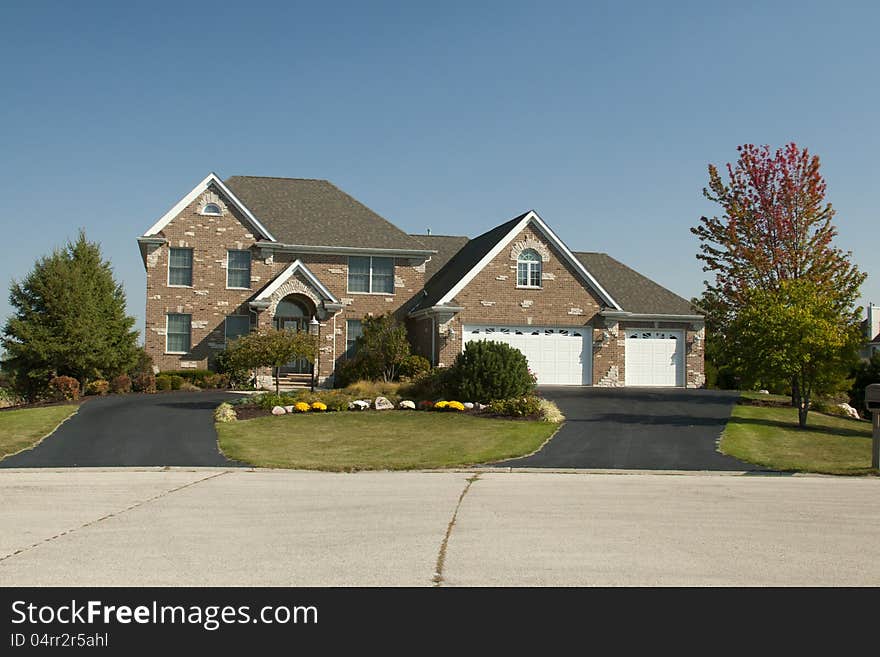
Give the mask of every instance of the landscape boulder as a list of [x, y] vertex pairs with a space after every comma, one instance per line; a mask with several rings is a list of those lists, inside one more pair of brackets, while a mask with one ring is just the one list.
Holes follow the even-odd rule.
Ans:
[[405, 410], [415, 410], [416, 407], [414, 402], [410, 400], [404, 400], [399, 403], [399, 408]]
[[860, 419], [858, 411], [853, 407], [847, 403], [841, 403], [837, 405], [848, 417], [855, 419]]
[[375, 399], [374, 406], [375, 410], [390, 410], [394, 408], [393, 404], [390, 400], [382, 396], [380, 396]]
[[355, 400], [350, 402], [348, 406], [349, 410], [362, 411], [367, 409], [370, 407], [370, 403], [366, 401], [362, 400]]
[[286, 413], [286, 411], [284, 407], [280, 406], [274, 406], [271, 411], [272, 415], [282, 415]]

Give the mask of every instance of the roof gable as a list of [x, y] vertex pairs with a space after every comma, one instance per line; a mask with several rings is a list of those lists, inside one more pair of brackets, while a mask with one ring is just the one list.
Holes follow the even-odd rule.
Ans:
[[458, 293], [472, 281], [474, 277], [506, 247], [527, 225], [532, 224], [563, 257], [572, 267], [586, 285], [607, 305], [619, 310], [620, 307], [615, 300], [540, 217], [533, 209], [507, 222], [498, 226], [468, 242], [461, 249], [426, 285], [425, 294], [415, 309], [422, 309], [450, 303]]
[[424, 246], [417, 240], [326, 180], [243, 176], [231, 176], [225, 183], [273, 232], [273, 241], [285, 244], [320, 247], [360, 247], [370, 249], [424, 250]]
[[212, 186], [216, 187], [224, 196], [231, 203], [241, 212], [259, 235], [267, 240], [275, 241], [274, 237], [270, 231], [264, 227], [251, 211], [223, 182], [215, 173], [211, 172], [185, 196], [167, 212], [150, 228], [142, 236], [147, 237], [156, 235], [162, 230], [200, 195]]
[[253, 301], [257, 302], [271, 299], [273, 294], [286, 282], [298, 272], [322, 295], [323, 299], [336, 303], [340, 302], [319, 279], [298, 259], [297, 259], [286, 268], [270, 283], [254, 297]]

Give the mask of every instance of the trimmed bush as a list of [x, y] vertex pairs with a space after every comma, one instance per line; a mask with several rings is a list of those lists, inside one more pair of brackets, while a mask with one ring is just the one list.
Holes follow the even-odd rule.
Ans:
[[215, 372], [223, 378], [221, 383], [218, 387], [238, 389], [251, 386], [252, 382], [252, 373], [249, 369], [236, 366], [233, 361], [228, 350], [224, 350], [216, 355], [214, 359], [213, 365]]
[[533, 417], [541, 415], [541, 400], [537, 397], [533, 395], [497, 400], [495, 400], [489, 403], [489, 411], [497, 415], [513, 417]]
[[156, 377], [156, 384], [157, 390], [162, 391], [168, 391], [172, 389], [171, 377], [166, 375], [160, 375]]
[[53, 400], [58, 401], [75, 401], [79, 399], [80, 395], [80, 384], [75, 378], [67, 376], [55, 376], [49, 382], [50, 393]]
[[103, 379], [96, 379], [96, 380], [89, 382], [86, 387], [86, 395], [104, 395], [108, 393], [110, 389], [110, 385], [109, 382]]
[[154, 374], [142, 372], [134, 375], [131, 382], [132, 388], [135, 392], [155, 393], [157, 389], [157, 380]]
[[467, 343], [464, 350], [458, 355], [449, 372], [447, 386], [451, 395], [457, 398], [485, 403], [494, 400], [516, 398], [530, 394], [535, 389], [535, 380], [528, 367], [527, 359], [520, 351], [504, 343], [481, 340]]
[[422, 356], [413, 354], [404, 359], [400, 366], [400, 377], [415, 380], [425, 375], [431, 371], [431, 365], [429, 360]]
[[180, 390], [185, 380], [184, 378], [178, 375], [170, 375], [169, 378], [171, 385], [171, 390]]
[[132, 379], [126, 374], [120, 374], [112, 379], [110, 382], [110, 391], [115, 394], [123, 394], [131, 392], [132, 388]]
[[184, 381], [188, 382], [201, 388], [205, 387], [205, 378], [208, 377], [213, 376], [215, 373], [208, 370], [188, 369], [182, 370], [170, 370], [160, 372], [160, 376], [178, 377]]

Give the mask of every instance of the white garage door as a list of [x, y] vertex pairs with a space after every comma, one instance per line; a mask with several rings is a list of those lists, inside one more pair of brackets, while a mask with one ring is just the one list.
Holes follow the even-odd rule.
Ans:
[[530, 368], [541, 385], [590, 385], [592, 373], [591, 368], [592, 352], [591, 329], [587, 327], [569, 328], [557, 327], [519, 327], [465, 326], [463, 339], [465, 343], [472, 341], [483, 340], [503, 342], [518, 349], [526, 356]]
[[625, 356], [625, 385], [630, 386], [659, 386], [674, 387], [683, 385], [684, 336], [682, 331], [643, 329], [631, 329], [626, 331]]

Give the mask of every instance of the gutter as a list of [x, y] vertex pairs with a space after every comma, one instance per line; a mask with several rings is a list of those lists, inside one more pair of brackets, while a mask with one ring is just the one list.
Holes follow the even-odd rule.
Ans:
[[603, 310], [598, 314], [604, 317], [611, 319], [626, 320], [644, 320], [667, 321], [676, 321], [701, 322], [705, 320], [705, 316], [701, 315], [697, 315], [644, 313], [633, 313], [625, 311], [611, 310]]
[[403, 257], [425, 257], [439, 253], [435, 250], [404, 249], [332, 246], [301, 245], [259, 241], [254, 245], [263, 250], [279, 252], [308, 253], [329, 253], [375, 255], [385, 255]]
[[465, 307], [442, 305], [437, 305], [422, 309], [409, 313], [408, 317], [415, 319], [427, 316], [435, 316], [441, 314], [454, 314], [463, 311]]

